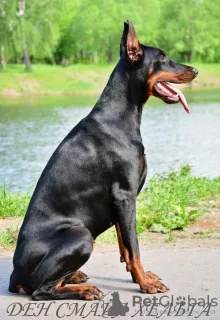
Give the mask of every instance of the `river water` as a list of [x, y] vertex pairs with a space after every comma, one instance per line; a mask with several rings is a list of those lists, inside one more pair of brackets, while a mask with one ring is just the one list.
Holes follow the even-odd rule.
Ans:
[[[30, 186], [35, 184], [51, 155], [57, 146], [76, 123], [89, 113], [96, 98], [69, 97], [61, 98], [44, 97], [39, 99], [19, 99], [1, 101], [0, 106], [0, 186], [6, 183], [12, 190], [25, 192]], [[144, 108], [141, 129], [148, 165], [148, 179], [157, 173], [162, 173], [172, 167], [178, 168], [180, 164], [190, 163], [194, 175], [199, 176], [215, 177], [220, 174], [220, 102], [220, 95], [215, 91], [212, 95], [204, 93], [195, 95], [189, 94], [188, 96], [191, 114], [187, 115], [181, 105], [167, 105], [159, 101], [150, 100]]]

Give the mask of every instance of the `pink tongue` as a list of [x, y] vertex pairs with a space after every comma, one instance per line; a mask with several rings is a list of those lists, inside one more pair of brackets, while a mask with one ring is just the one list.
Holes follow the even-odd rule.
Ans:
[[[158, 85], [161, 84], [160, 89], [162, 89], [163, 93], [165, 93], [168, 97], [172, 99], [177, 98], [178, 98], [181, 103], [183, 106], [186, 112], [189, 114], [190, 112], [187, 102], [183, 93], [178, 89], [174, 87], [173, 87], [166, 82], [159, 82]], [[169, 94], [170, 92], [170, 96]]]

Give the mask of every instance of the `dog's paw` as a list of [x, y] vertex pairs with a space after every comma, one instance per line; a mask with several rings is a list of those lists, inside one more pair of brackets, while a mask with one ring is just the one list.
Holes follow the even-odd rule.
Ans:
[[146, 271], [148, 272], [145, 272], [145, 276], [147, 280], [152, 280], [157, 281], [162, 279], [160, 278], [156, 275], [150, 271]]
[[146, 277], [146, 279], [142, 285], [141, 286], [141, 291], [144, 293], [148, 293], [152, 294], [159, 293], [164, 293], [168, 291], [169, 289], [162, 283], [158, 280], [153, 280], [152, 278], [148, 279]]
[[[86, 289], [84, 290], [79, 291], [79, 299], [92, 301], [93, 300], [100, 300], [102, 299], [104, 295], [103, 292], [94, 286], [89, 286], [84, 288]], [[83, 290], [83, 287], [82, 288]]]
[[78, 270], [74, 272], [71, 278], [68, 282], [68, 283], [73, 284], [77, 284], [84, 283], [89, 279], [86, 274], [82, 272], [79, 270]]
[[[151, 281], [157, 281], [162, 279], [160, 278], [156, 275], [150, 271], [144, 272], [145, 274], [146, 280]], [[134, 276], [132, 275], [133, 282], [136, 283], [136, 280]]]

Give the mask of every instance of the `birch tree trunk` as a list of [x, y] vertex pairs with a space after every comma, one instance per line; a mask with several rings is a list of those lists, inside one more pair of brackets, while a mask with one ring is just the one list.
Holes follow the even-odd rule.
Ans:
[[18, 9], [16, 14], [20, 21], [21, 30], [23, 39], [23, 47], [24, 63], [26, 67], [25, 71], [30, 72], [32, 71], [32, 67], [28, 50], [27, 39], [26, 35], [25, 34], [24, 17], [26, 6], [26, 0], [21, 0], [19, 1], [18, 2]]
[[2, 69], [6, 69], [7, 63], [5, 56], [5, 50], [4, 45], [1, 45], [1, 57], [0, 58], [1, 58], [0, 62]]
[[26, 71], [29, 72], [33, 71], [32, 70], [32, 67], [28, 51], [27, 42], [27, 40], [25, 36], [23, 43], [23, 48], [24, 58], [24, 62], [26, 67]]

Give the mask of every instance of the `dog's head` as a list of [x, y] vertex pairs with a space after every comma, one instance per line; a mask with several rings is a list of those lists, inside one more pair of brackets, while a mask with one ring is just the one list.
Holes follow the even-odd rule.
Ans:
[[186, 112], [189, 113], [189, 109], [185, 98], [182, 92], [178, 89], [172, 86], [167, 82], [176, 83], [184, 83], [192, 81], [198, 75], [198, 70], [192, 67], [177, 63], [169, 59], [163, 51], [157, 48], [147, 46], [140, 44], [135, 32], [133, 24], [129, 21], [124, 24], [124, 30], [121, 41], [120, 50], [120, 56], [128, 62], [137, 72], [141, 81], [145, 81], [145, 95], [146, 93], [145, 102], [149, 96], [154, 96], [161, 99], [167, 103], [174, 103], [181, 102]]

